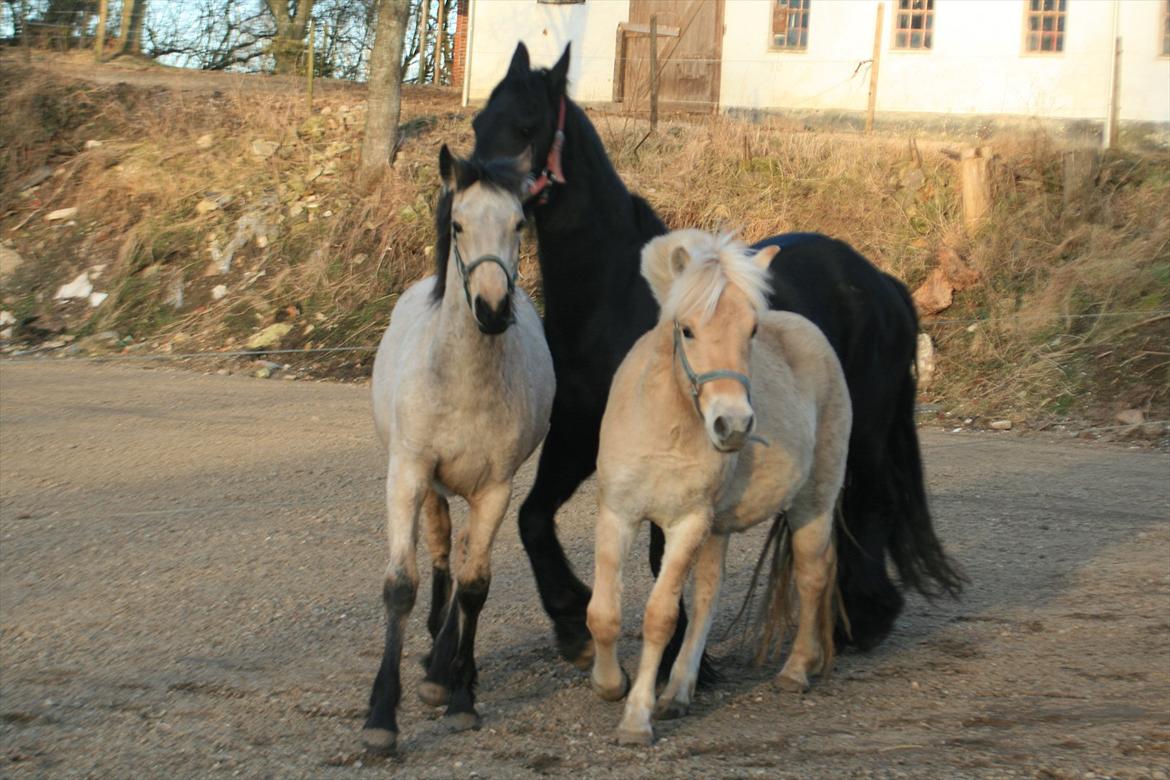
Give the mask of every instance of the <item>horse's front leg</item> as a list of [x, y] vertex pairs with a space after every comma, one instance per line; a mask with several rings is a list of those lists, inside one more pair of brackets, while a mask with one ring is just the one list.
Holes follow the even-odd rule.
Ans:
[[669, 719], [687, 715], [699, 675], [700, 661], [704, 652], [714, 615], [714, 609], [722, 583], [728, 539], [727, 534], [711, 534], [700, 548], [694, 568], [694, 615], [686, 631], [685, 638], [672, 668], [669, 681], [658, 701], [654, 715], [661, 719]]
[[491, 551], [494, 539], [510, 502], [511, 483], [493, 485], [469, 499], [470, 511], [465, 543], [466, 547], [455, 573], [455, 593], [445, 622], [436, 641], [431, 678], [437, 665], [446, 662], [450, 693], [445, 719], [448, 726], [456, 731], [479, 727], [480, 719], [475, 707], [475, 689], [477, 678], [474, 648], [478, 620], [489, 590], [491, 575]]
[[617, 647], [621, 624], [622, 571], [637, 525], [622, 518], [602, 503], [596, 528], [595, 569], [593, 594], [587, 610], [587, 626], [593, 638], [595, 650], [592, 673], [592, 687], [601, 698], [608, 701], [617, 701], [626, 695], [630, 681], [618, 662]]
[[640, 664], [634, 684], [627, 699], [624, 715], [618, 730], [618, 741], [623, 744], [649, 744], [654, 740], [650, 718], [655, 699], [655, 686], [658, 668], [666, 645], [675, 630], [679, 611], [679, 598], [696, 553], [709, 534], [710, 518], [706, 513], [696, 513], [683, 518], [666, 530], [666, 544], [662, 568], [649, 597], [643, 621], [643, 644]]
[[[795, 580], [799, 595], [800, 608], [797, 632], [788, 658], [776, 680], [781, 688], [795, 692], [803, 692], [809, 689], [809, 675], [828, 672], [832, 665], [834, 652], [833, 637], [833, 586], [836, 574], [836, 552], [832, 534], [832, 509], [813, 516], [812, 520], [792, 531], [792, 546]], [[802, 518], [799, 513], [790, 512], [789, 517], [797, 525]]]
[[392, 752], [396, 747], [398, 729], [396, 719], [396, 710], [401, 694], [400, 666], [405, 626], [416, 597], [418, 581], [416, 556], [419, 508], [426, 490], [429, 477], [423, 464], [392, 455], [389, 462], [386, 490], [387, 512], [387, 530], [390, 555], [384, 578], [383, 599], [387, 619], [382, 660], [370, 697], [370, 711], [362, 733], [362, 739], [368, 749], [378, 752]]
[[[452, 584], [450, 562], [452, 529], [447, 499], [431, 488], [423, 501], [424, 538], [432, 561], [432, 585], [431, 604], [427, 622], [427, 628], [432, 640], [432, 648], [424, 660], [423, 667], [430, 670], [434, 654], [434, 645], [445, 618], [450, 600]], [[446, 678], [432, 680], [429, 675], [420, 685], [418, 691], [419, 699], [432, 706], [442, 706], [448, 702], [449, 682]]]

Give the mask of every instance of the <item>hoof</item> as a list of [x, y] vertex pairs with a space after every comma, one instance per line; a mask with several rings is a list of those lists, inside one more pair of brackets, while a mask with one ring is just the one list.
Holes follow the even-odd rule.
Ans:
[[793, 673], [783, 673], [783, 672], [775, 678], [776, 685], [781, 689], [788, 692], [802, 694], [808, 691], [810, 686], [806, 675], [797, 676]]
[[687, 715], [689, 711], [689, 705], [673, 699], [665, 701], [661, 701], [657, 705], [654, 712], [654, 717], [660, 720], [671, 720], [683, 717]]
[[618, 745], [648, 746], [653, 744], [654, 738], [652, 729], [648, 728], [644, 730], [635, 730], [619, 728], [617, 736]]
[[470, 730], [478, 730], [481, 725], [481, 720], [478, 714], [474, 712], [462, 712], [444, 716], [444, 723], [451, 732], [460, 732]]
[[362, 731], [361, 739], [368, 752], [383, 755], [395, 753], [397, 740], [397, 733], [386, 729], [376, 728], [367, 728]]
[[612, 702], [619, 701], [625, 697], [630, 689], [631, 685], [630, 676], [621, 668], [622, 680], [619, 686], [614, 689], [607, 689], [599, 685], [596, 681], [591, 678], [591, 686], [593, 690], [602, 700]]
[[582, 671], [587, 671], [591, 668], [595, 654], [593, 641], [589, 640], [574, 657], [567, 657], [570, 663], [578, 669]]
[[450, 692], [448, 688], [435, 682], [427, 681], [423, 681], [419, 686], [417, 692], [421, 701], [430, 706], [435, 707], [445, 706], [448, 702], [450, 697]]

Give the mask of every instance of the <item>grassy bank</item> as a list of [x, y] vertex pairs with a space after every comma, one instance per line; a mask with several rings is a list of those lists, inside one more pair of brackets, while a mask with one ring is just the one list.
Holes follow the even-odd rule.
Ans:
[[[439, 144], [471, 149], [470, 115], [447, 90], [407, 89], [404, 106], [405, 138], [394, 171], [368, 189], [357, 188], [353, 175], [364, 114], [363, 94], [355, 89], [327, 94], [308, 117], [301, 96], [252, 90], [191, 91], [121, 84], [97, 86], [8, 65], [0, 75], [6, 105], [0, 120], [0, 239], [24, 261], [0, 282], [0, 305], [17, 320], [8, 349], [75, 336], [73, 351], [140, 350], [147, 352], [242, 348], [264, 330], [282, 348], [375, 344], [403, 287], [429, 272]], [[748, 241], [786, 230], [816, 230], [842, 238], [914, 288], [925, 282], [946, 250], [970, 276], [950, 307], [923, 322], [937, 349], [937, 369], [923, 399], [969, 414], [1004, 416], [1035, 423], [1067, 417], [1107, 422], [1120, 409], [1138, 408], [1153, 420], [1170, 416], [1170, 262], [1170, 160], [1165, 153], [1109, 153], [1085, 191], [1069, 202], [1063, 180], [1062, 148], [1042, 133], [980, 140], [993, 148], [991, 213], [975, 233], [963, 230], [956, 161], [959, 143], [809, 132], [789, 122], [752, 123], [712, 119], [667, 125], [646, 141], [644, 123], [599, 113], [593, 117], [624, 179], [651, 201], [671, 226], [736, 227]], [[357, 353], [306, 360], [307, 370], [347, 375], [364, 374], [371, 355]], [[54, 301], [56, 289], [87, 271], [94, 291], [109, 294], [96, 308], [87, 300]], [[522, 271], [530, 289], [540, 282], [529, 239]], [[50, 213], [76, 207], [76, 215], [48, 221]]]

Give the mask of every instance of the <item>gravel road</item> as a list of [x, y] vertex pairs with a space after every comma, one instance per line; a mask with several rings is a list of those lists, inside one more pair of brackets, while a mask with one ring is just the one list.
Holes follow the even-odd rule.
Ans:
[[[48, 361], [0, 365], [0, 777], [524, 778], [543, 775], [582, 777], [1167, 777], [1170, 773], [1170, 456], [1066, 439], [922, 431], [938, 530], [973, 581], [962, 603], [912, 600], [894, 638], [874, 653], [841, 657], [835, 674], [802, 697], [775, 690], [769, 680], [779, 667], [751, 668], [735, 636], [713, 646], [727, 680], [700, 695], [691, 717], [660, 725], [660, 741], [650, 749], [619, 748], [612, 739], [621, 708], [592, 696], [586, 677], [557, 659], [513, 520], [507, 520], [494, 555], [495, 575], [480, 632], [482, 731], [450, 735], [412, 692], [421, 677], [425, 607], [416, 607], [409, 629], [400, 757], [368, 758], [357, 743], [366, 697], [380, 655], [383, 460], [374, 439], [365, 386], [206, 375], [178, 370]], [[562, 540], [580, 572], [592, 572], [593, 488], [588, 484], [560, 515]], [[761, 528], [733, 541], [716, 639], [738, 605], [764, 534]], [[629, 669], [649, 573], [639, 559], [628, 582], [623, 656]], [[531, 465], [518, 478], [517, 502], [532, 480]]]

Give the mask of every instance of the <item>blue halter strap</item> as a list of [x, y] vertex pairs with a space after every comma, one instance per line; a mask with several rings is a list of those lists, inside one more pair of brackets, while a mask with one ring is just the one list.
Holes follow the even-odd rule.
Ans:
[[[726, 369], [719, 369], [698, 374], [694, 370], [687, 357], [683, 344], [682, 328], [677, 319], [674, 323], [674, 353], [678, 358], [690, 385], [690, 392], [697, 413], [702, 417], [702, 412], [699, 400], [700, 392], [702, 385], [720, 379], [729, 379], [739, 382], [744, 388], [749, 405], [751, 405], [751, 387], [750, 378], [742, 373]], [[767, 446], [767, 441], [761, 436], [750, 434], [748, 440]]]

